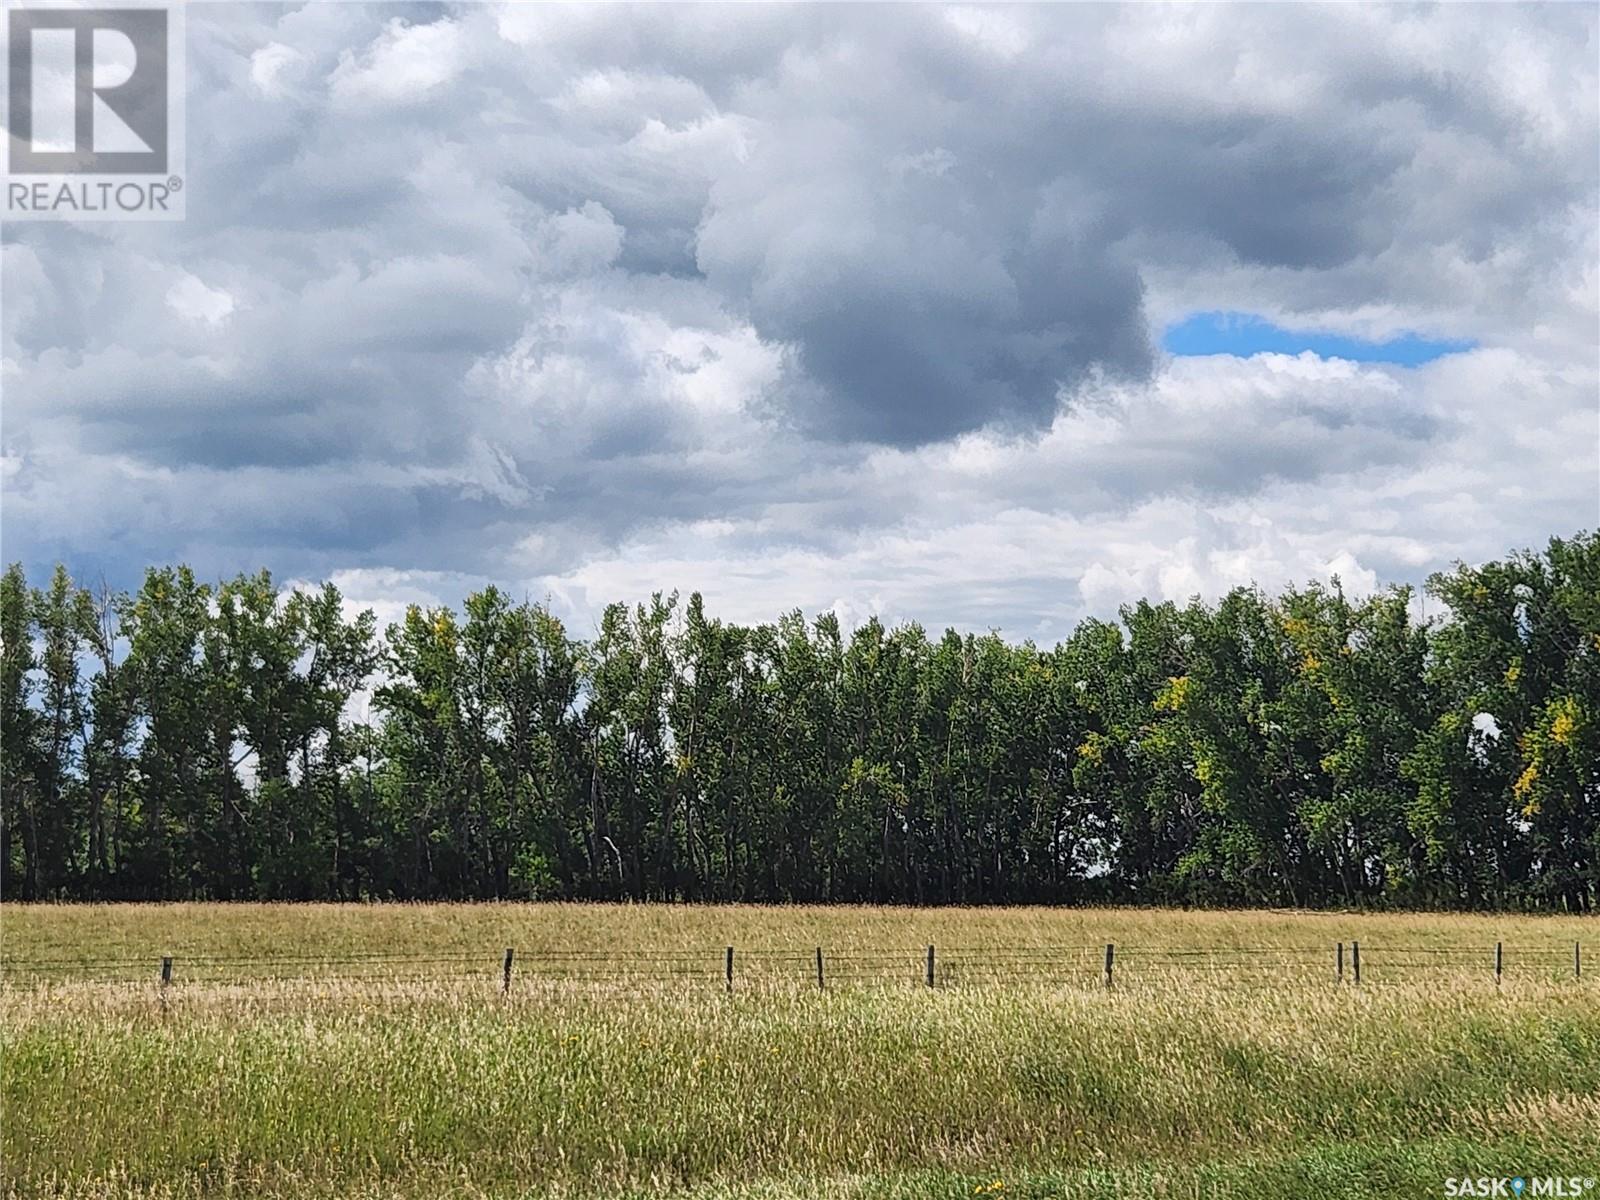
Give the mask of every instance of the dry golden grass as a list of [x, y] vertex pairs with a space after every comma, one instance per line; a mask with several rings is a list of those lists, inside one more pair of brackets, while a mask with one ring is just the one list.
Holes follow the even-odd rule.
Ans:
[[[760, 909], [629, 906], [172, 906], [8, 908], [1, 916], [5, 1195], [83, 1200], [214, 1196], [700, 1196], [721, 1198], [1204, 1195], [1438, 1194], [1446, 1174], [1600, 1172], [1600, 1005], [1591, 979], [1572, 979], [1571, 944], [1594, 926], [1566, 919], [1083, 910]], [[1363, 987], [1333, 984], [1333, 942], [1363, 942]], [[590, 975], [558, 956], [582, 948], [635, 967]], [[499, 992], [500, 947], [516, 946], [519, 970], [509, 997]], [[1099, 985], [1100, 947], [1118, 943], [1117, 987]], [[107, 967], [37, 970], [22, 962], [131, 963], [126, 980]], [[840, 966], [819, 993], [811, 954], [820, 944]], [[940, 987], [921, 985], [923, 946], [939, 945]], [[177, 958], [175, 984], [163, 995], [154, 974], [161, 953]], [[734, 994], [724, 991], [722, 951], [739, 946]], [[847, 957], [896, 954], [845, 979]], [[1507, 977], [1494, 984], [1491, 948], [1506, 943]], [[686, 974], [651, 972], [661, 960], [692, 963]]]
[[[516, 947], [519, 977], [557, 971], [577, 955], [595, 956], [609, 968], [675, 964], [721, 979], [725, 945], [738, 947], [738, 974], [793, 974], [803, 983], [817, 946], [830, 958], [897, 953], [917, 977], [926, 944], [937, 944], [944, 959], [1021, 956], [1056, 958], [1096, 979], [1104, 943], [1116, 942], [1124, 979], [1142, 959], [1208, 950], [1236, 964], [1261, 951], [1332, 970], [1335, 942], [1362, 942], [1365, 970], [1374, 978], [1398, 958], [1427, 966], [1420, 951], [1441, 952], [1436, 966], [1470, 972], [1492, 969], [1494, 942], [1505, 942], [1507, 970], [1570, 974], [1573, 943], [1595, 927], [1586, 917], [1314, 913], [1291, 911], [1184, 911], [1137, 909], [792, 907], [547, 904], [259, 905], [137, 904], [10, 907], [0, 922], [0, 962], [14, 982], [39, 974], [23, 962], [58, 961], [57, 975], [80, 977], [96, 962], [98, 976], [137, 978], [152, 973], [162, 955], [174, 955], [179, 976], [194, 979], [223, 974], [357, 974], [358, 959], [387, 955], [397, 968], [384, 974], [498, 974], [503, 946]], [[762, 957], [801, 964], [795, 971], [762, 970]]]

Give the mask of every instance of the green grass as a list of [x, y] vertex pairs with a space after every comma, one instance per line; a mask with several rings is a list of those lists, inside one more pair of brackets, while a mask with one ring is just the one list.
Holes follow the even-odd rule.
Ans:
[[[8, 908], [3, 915], [0, 1088], [5, 1195], [21, 1197], [558, 1197], [847, 1198], [1440, 1195], [1447, 1175], [1600, 1175], [1600, 995], [1570, 974], [1570, 943], [1592, 927], [1558, 919], [1018, 910], [714, 909], [559, 906]], [[1060, 971], [919, 985], [921, 946], [1010, 946], [1061, 959]], [[617, 961], [681, 952], [693, 971], [668, 978], [552, 978], [538, 970], [572, 945], [604, 946]], [[806, 957], [818, 943], [841, 955], [904, 945], [906, 964], [818, 993]], [[1372, 950], [1362, 988], [1332, 983], [1332, 940], [1357, 937]], [[1098, 986], [1098, 943], [1119, 943], [1117, 988]], [[509, 998], [498, 991], [500, 945], [526, 963]], [[463, 959], [433, 964], [346, 964], [363, 953]], [[735, 993], [722, 990], [722, 947], [743, 946]], [[161, 952], [177, 956], [176, 984], [161, 998], [153, 966]], [[1507, 942], [1508, 975], [1498, 987], [1488, 969], [1495, 938]], [[23, 965], [72, 959], [74, 970]], [[1447, 952], [1404, 958], [1400, 946]]]

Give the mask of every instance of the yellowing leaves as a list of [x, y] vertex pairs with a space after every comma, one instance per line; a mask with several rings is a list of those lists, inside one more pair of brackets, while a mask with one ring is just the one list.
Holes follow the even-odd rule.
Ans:
[[1155, 697], [1152, 707], [1159, 712], [1176, 712], [1181, 711], [1188, 699], [1192, 680], [1186, 675], [1169, 677], [1168, 682]]
[[1539, 779], [1538, 765], [1530, 762], [1513, 785], [1514, 794], [1520, 799], [1525, 799]]
[[1517, 799], [1525, 801], [1521, 810], [1523, 817], [1530, 819], [1538, 815], [1541, 810], [1541, 804], [1538, 798], [1531, 795], [1539, 777], [1537, 764], [1529, 763], [1512, 787]]
[[1556, 698], [1547, 705], [1541, 722], [1524, 734], [1519, 743], [1526, 757], [1526, 765], [1513, 786], [1514, 796], [1523, 803], [1522, 812], [1525, 817], [1532, 817], [1542, 811], [1544, 800], [1552, 798], [1569, 807], [1580, 786], [1573, 775], [1574, 768], [1582, 769], [1575, 752], [1585, 724], [1584, 715], [1575, 696], [1568, 695]]
[[1551, 740], [1564, 747], [1571, 747], [1578, 727], [1578, 713], [1576, 699], [1568, 697], [1558, 703], [1558, 709], [1550, 727]]

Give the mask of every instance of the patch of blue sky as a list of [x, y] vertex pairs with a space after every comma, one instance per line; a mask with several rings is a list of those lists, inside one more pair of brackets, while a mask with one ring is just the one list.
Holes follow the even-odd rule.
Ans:
[[1169, 326], [1163, 337], [1163, 347], [1174, 356], [1231, 355], [1244, 358], [1263, 353], [1297, 355], [1307, 350], [1323, 358], [1415, 367], [1447, 355], [1474, 349], [1477, 343], [1470, 339], [1436, 339], [1409, 332], [1379, 342], [1325, 331], [1287, 329], [1251, 313], [1213, 311], [1193, 314]]

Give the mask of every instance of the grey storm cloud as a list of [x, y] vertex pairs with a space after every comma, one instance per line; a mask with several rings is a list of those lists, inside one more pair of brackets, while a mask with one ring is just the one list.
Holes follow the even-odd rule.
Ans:
[[[398, 568], [555, 579], [603, 555], [711, 536], [736, 556], [793, 547], [841, 556], [941, 509], [964, 528], [1001, 512], [1125, 514], [1164, 497], [1228, 504], [1376, 470], [1463, 487], [1440, 463], [1477, 462], [1475, 400], [1449, 401], [1420, 374], [1236, 365], [1180, 371], [1158, 349], [1161, 321], [1191, 310], [1242, 307], [1292, 324], [1463, 335], [1528, 356], [1529, 411], [1579, 412], [1591, 374], [1597, 168], [1593, 9], [1572, 7], [591, 7], [316, 4], [198, 6], [189, 9], [188, 220], [168, 225], [9, 226], [4, 235], [4, 532], [10, 557], [192, 559], [204, 570]], [[1494, 540], [1526, 535], [1513, 496]]]
[[892, 444], [919, 444], [995, 423], [1038, 429], [1050, 423], [1060, 393], [1096, 370], [1145, 378], [1153, 365], [1137, 270], [1092, 230], [1053, 221], [1044, 181], [1016, 185], [941, 145], [909, 155], [867, 141], [860, 123], [810, 121], [770, 137], [733, 178], [719, 181], [698, 237], [698, 262], [710, 284], [750, 315], [760, 333], [795, 348], [796, 375], [785, 395], [809, 433]]

